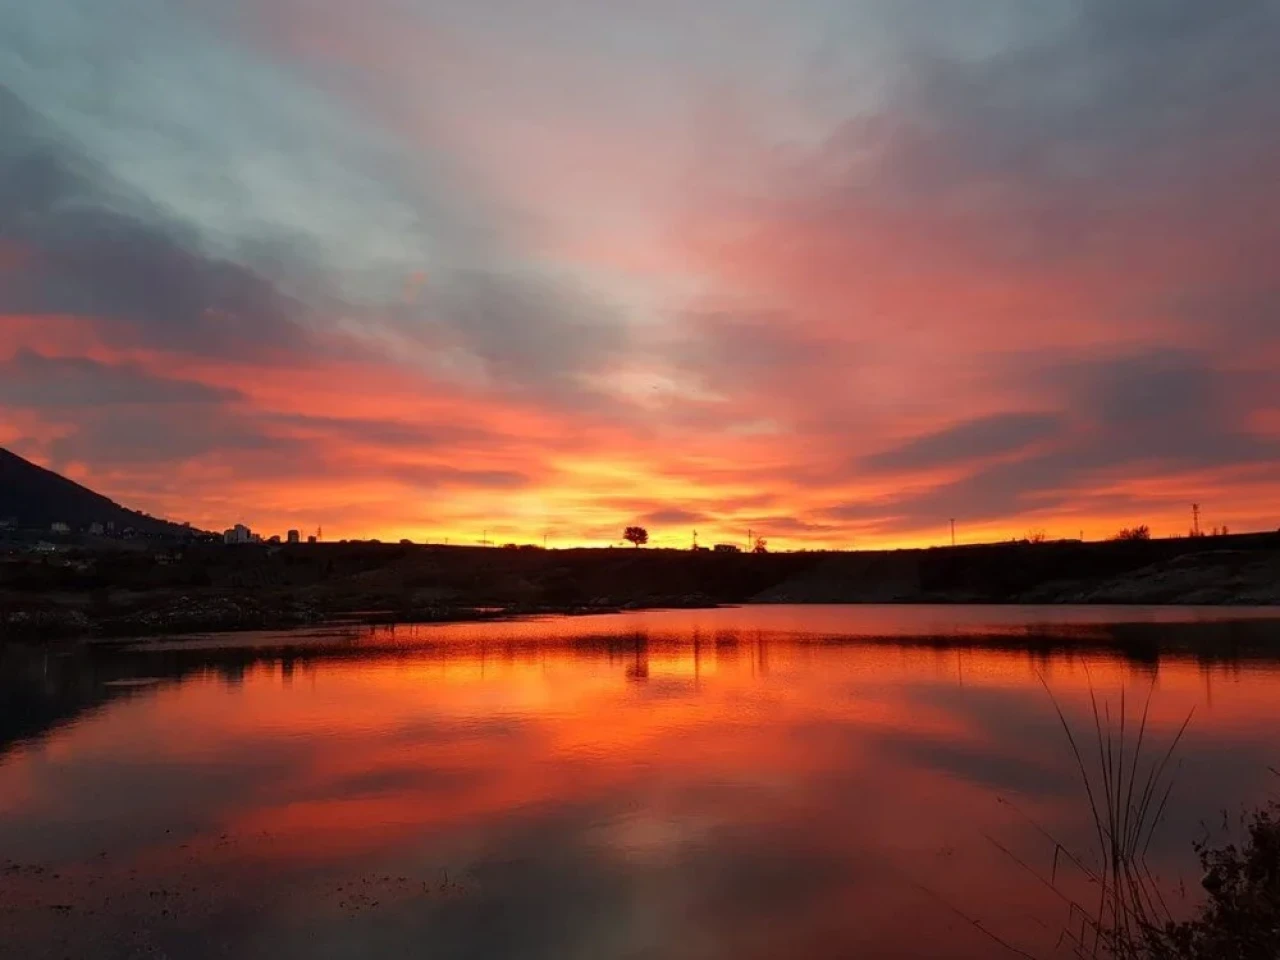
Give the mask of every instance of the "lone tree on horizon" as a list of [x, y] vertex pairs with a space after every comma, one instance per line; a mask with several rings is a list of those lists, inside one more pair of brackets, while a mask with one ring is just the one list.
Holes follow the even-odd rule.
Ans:
[[632, 544], [637, 548], [648, 542], [649, 535], [646, 529], [640, 526], [627, 526], [624, 531], [624, 539]]

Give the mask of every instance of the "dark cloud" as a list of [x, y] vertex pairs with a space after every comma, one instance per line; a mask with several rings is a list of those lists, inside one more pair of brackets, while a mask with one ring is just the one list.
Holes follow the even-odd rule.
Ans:
[[496, 448], [503, 437], [490, 430], [448, 422], [381, 419], [370, 417], [337, 417], [320, 414], [274, 413], [264, 416], [274, 427], [297, 437], [344, 450], [350, 444], [417, 450], [480, 450]]
[[512, 470], [489, 470], [457, 468], [443, 465], [399, 465], [385, 469], [386, 473], [402, 481], [421, 488], [458, 487], [471, 487], [495, 490], [506, 490], [517, 489], [528, 485], [532, 479], [524, 473]]
[[951, 517], [962, 517], [968, 520], [1009, 519], [1026, 512], [1062, 505], [1070, 496], [1062, 491], [1078, 479], [1079, 465], [1073, 453], [1056, 452], [984, 467], [959, 480], [926, 489], [880, 499], [838, 505], [823, 513], [831, 519], [871, 522], [879, 529], [914, 528], [939, 525]]
[[282, 432], [272, 433], [268, 420], [242, 411], [242, 396], [234, 390], [159, 375], [130, 364], [113, 365], [85, 358], [51, 358], [21, 350], [7, 361], [0, 361], [0, 408], [32, 410], [46, 415], [61, 426], [53, 438], [34, 445], [46, 450], [56, 470], [74, 462], [114, 467], [182, 462], [199, 456], [234, 457], [256, 452], [295, 459], [304, 453], [302, 445]]
[[820, 523], [785, 515], [755, 515], [737, 518], [736, 526], [750, 528], [755, 535], [767, 537], [800, 536], [823, 534], [834, 536], [838, 539], [843, 539], [842, 531], [833, 525]]
[[[1280, 461], [1280, 441], [1244, 430], [1231, 399], [1237, 388], [1234, 374], [1215, 369], [1204, 357], [1188, 352], [1157, 350], [1121, 358], [1053, 364], [1047, 358], [1037, 368], [1037, 377], [1062, 389], [1061, 404], [1079, 419], [1074, 429], [1058, 436], [1047, 435], [1048, 449], [981, 467], [961, 479], [922, 491], [861, 503], [840, 505], [826, 512], [831, 518], [907, 526], [938, 524], [952, 517], [980, 520], [1010, 519], [1027, 512], [1098, 504], [1095, 487], [1137, 466], [1163, 471], [1259, 466]], [[1139, 505], [1140, 499], [1128, 495], [1125, 505]]]
[[[388, 358], [382, 336], [389, 328], [421, 345], [427, 355], [459, 351], [480, 361], [497, 391], [531, 394], [544, 402], [579, 402], [588, 395], [599, 412], [610, 402], [584, 384], [583, 375], [597, 374], [616, 361], [626, 343], [625, 327], [615, 311], [572, 282], [500, 265], [501, 252], [474, 257], [482, 266], [444, 270], [425, 278], [413, 304], [397, 302], [347, 303], [315, 263], [305, 264], [309, 246], [303, 238], [292, 238], [283, 253], [259, 237], [236, 238], [235, 249], [254, 258], [254, 267], [212, 252], [197, 227], [175, 219], [145, 196], [123, 186], [64, 135], [9, 92], [0, 88], [0, 238], [30, 252], [33, 266], [0, 290], [0, 313], [71, 314], [99, 318], [108, 336], [184, 352], [244, 358], [317, 353], [327, 348], [308, 329], [321, 313], [327, 323], [344, 316], [352, 318], [344, 348], [383, 352], [385, 361], [413, 362], [416, 358]], [[288, 292], [272, 278], [277, 274], [292, 276]], [[282, 257], [293, 265], [276, 270]]]
[[705, 513], [674, 507], [655, 509], [645, 514], [641, 517], [642, 522], [654, 526], [683, 525], [697, 523], [710, 519]]
[[878, 739], [881, 748], [917, 767], [942, 772], [950, 778], [963, 780], [999, 794], [1010, 792], [1032, 797], [1056, 797], [1068, 792], [1074, 784], [1071, 772], [1060, 765], [1046, 762], [1043, 756], [1043, 740], [1037, 741], [1035, 751], [1016, 752], [1006, 747], [1002, 753], [988, 745], [974, 746], [953, 740], [887, 732]]
[[862, 459], [860, 469], [873, 472], [892, 472], [904, 470], [918, 470], [967, 462], [995, 455], [1016, 452], [1038, 442], [1058, 436], [1064, 428], [1063, 418], [1053, 414], [1027, 413], [1002, 413], [971, 420], [915, 439], [896, 448]]
[[429, 284], [423, 292], [421, 322], [426, 333], [446, 331], [443, 342], [459, 344], [482, 361], [499, 386], [534, 388], [545, 394], [582, 394], [583, 385], [575, 379], [582, 374], [598, 373], [617, 360], [625, 343], [624, 332], [613, 310], [570, 283], [553, 281], [544, 277], [487, 270], [459, 270]]
[[242, 356], [301, 345], [301, 307], [249, 268], [204, 252], [196, 235], [141, 197], [131, 194], [61, 134], [8, 91], [0, 87], [0, 238], [29, 253], [32, 265], [0, 286], [0, 312], [35, 314], [71, 314], [102, 318], [104, 331], [128, 339], [190, 352]]
[[[912, 203], [963, 184], [985, 182], [1007, 197], [1013, 189], [1029, 204], [1021, 213], [1046, 212], [1045, 203], [1078, 221], [1103, 215], [1116, 203], [1132, 207], [1143, 196], [1173, 184], [1194, 188], [1186, 199], [1197, 205], [1209, 191], [1235, 194], [1221, 177], [1230, 161], [1248, 162], [1260, 146], [1273, 153], [1279, 138], [1265, 120], [1280, 116], [1272, 91], [1280, 77], [1280, 6], [1272, 0], [1246, 0], [1226, 7], [1189, 0], [1145, 0], [1119, 5], [1100, 0], [1076, 4], [1062, 26], [1013, 44], [992, 56], [976, 59], [939, 55], [918, 57], [887, 111], [898, 123], [884, 126], [885, 180], [877, 186], [898, 186]], [[848, 133], [867, 130], [859, 121]]]
[[48, 448], [56, 470], [71, 462], [90, 463], [100, 467], [164, 465], [204, 458], [212, 465], [218, 463], [242, 468], [257, 480], [275, 473], [272, 464], [289, 465], [294, 472], [304, 473], [306, 463], [314, 463], [309, 446], [289, 436], [272, 434], [256, 418], [212, 405], [203, 409], [195, 416], [182, 404], [132, 405], [124, 415], [115, 407], [79, 408], [75, 415], [75, 432], [52, 439]]
[[241, 396], [235, 391], [193, 382], [156, 376], [133, 365], [111, 365], [84, 358], [50, 358], [28, 351], [20, 351], [9, 360], [0, 362], [0, 406], [49, 410], [158, 404], [217, 405], [235, 401]]
[[1065, 389], [1064, 405], [1091, 420], [1093, 430], [1082, 441], [1080, 467], [1107, 466], [1140, 460], [1159, 460], [1168, 465], [1195, 468], [1255, 462], [1276, 455], [1276, 443], [1243, 428], [1251, 406], [1241, 392], [1251, 390], [1258, 377], [1248, 372], [1218, 369], [1209, 356], [1190, 351], [1157, 350], [1115, 358], [1053, 366], [1049, 361], [1041, 366], [1043, 380], [1060, 382]]

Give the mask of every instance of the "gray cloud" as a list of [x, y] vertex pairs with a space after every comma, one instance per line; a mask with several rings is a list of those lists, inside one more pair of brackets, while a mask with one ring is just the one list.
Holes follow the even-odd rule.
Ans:
[[710, 519], [706, 514], [676, 507], [670, 507], [649, 511], [642, 516], [642, 522], [656, 527], [665, 526], [687, 525]]
[[1108, 359], [1055, 365], [1047, 360], [1041, 367], [1043, 379], [1063, 385], [1065, 405], [1092, 420], [1093, 427], [1081, 465], [1105, 465], [1138, 460], [1160, 460], [1169, 465], [1193, 468], [1252, 462], [1276, 455], [1276, 443], [1243, 428], [1251, 403], [1240, 394], [1255, 384], [1259, 376], [1245, 371], [1218, 368], [1211, 357], [1200, 353], [1156, 348], [1148, 352]]
[[1064, 428], [1063, 418], [1057, 415], [1036, 413], [1000, 413], [965, 422], [912, 440], [898, 447], [863, 459], [859, 464], [860, 470], [878, 472], [927, 469], [1021, 450], [1032, 444], [1058, 436]]
[[80, 315], [102, 319], [106, 334], [201, 354], [245, 354], [301, 345], [300, 306], [249, 268], [204, 253], [194, 232], [174, 221], [143, 198], [130, 193], [9, 92], [0, 87], [0, 238], [32, 253], [32, 265], [0, 286], [0, 312]]
[[1092, 200], [1075, 209], [1077, 220], [1097, 216], [1136, 186], [1140, 195], [1173, 184], [1198, 188], [1187, 199], [1198, 207], [1206, 189], [1230, 188], [1232, 184], [1219, 178], [1227, 158], [1245, 160], [1260, 146], [1275, 149], [1278, 137], [1265, 121], [1280, 114], [1271, 92], [1280, 76], [1280, 6], [1273, 0], [1248, 0], [1225, 7], [1188, 0], [1139, 0], [1122, 6], [1099, 0], [1046, 6], [1044, 19], [1056, 26], [1027, 32], [995, 55], [974, 60], [937, 53], [915, 59], [890, 108], [913, 135], [884, 141], [895, 160], [888, 183], [906, 188], [913, 204], [938, 190], [982, 180], [1002, 189], [1027, 189], [1026, 199], [1054, 202]]
[[[1274, 438], [1245, 431], [1233, 417], [1234, 374], [1214, 369], [1205, 358], [1189, 352], [1157, 350], [1114, 359], [1052, 363], [1047, 357], [1037, 368], [1037, 376], [1060, 386], [1062, 405], [1080, 418], [1078, 428], [1051, 439], [1048, 449], [981, 467], [961, 479], [918, 492], [862, 503], [838, 505], [825, 513], [835, 519], [877, 522], [884, 527], [938, 524], [953, 516], [973, 520], [1011, 519], [1020, 513], [1100, 503], [1092, 487], [1113, 471], [1140, 465], [1165, 471], [1235, 467], [1255, 467], [1280, 462], [1280, 443]], [[945, 450], [952, 453], [951, 436], [947, 432], [924, 440], [926, 446], [939, 441]], [[1139, 498], [1124, 496], [1124, 505], [1141, 506]]]
[[[38, 252], [40, 269], [5, 290], [0, 310], [74, 313], [111, 320], [113, 334], [172, 349], [230, 356], [277, 350], [314, 354], [330, 342], [433, 373], [483, 369], [494, 390], [525, 394], [552, 405], [606, 401], [582, 382], [625, 346], [625, 320], [616, 309], [511, 242], [522, 216], [468, 189], [468, 173], [431, 146], [399, 143], [333, 91], [302, 82], [310, 78], [234, 44], [200, 15], [147, 0], [131, 0], [130, 27], [91, 5], [54, 0], [47, 7], [12, 3], [13, 30], [0, 40], [0, 202], [0, 234]], [[405, 303], [406, 289], [419, 287], [413, 302]]]
[[51, 440], [49, 448], [55, 469], [71, 462], [88, 462], [100, 467], [175, 464], [199, 458], [242, 467], [255, 478], [271, 475], [270, 461], [292, 466], [299, 473], [311, 453], [305, 444], [286, 436], [273, 435], [252, 417], [215, 407], [204, 408], [195, 418], [181, 403], [130, 407], [126, 416], [113, 407], [81, 408], [76, 413], [74, 433]]
[[114, 366], [83, 358], [49, 358], [27, 351], [19, 351], [12, 359], [0, 362], [0, 405], [18, 408], [49, 409], [158, 404], [215, 405], [236, 401], [240, 395], [234, 391], [182, 380], [155, 376], [137, 367], [128, 365]]
[[439, 342], [459, 345], [481, 360], [499, 387], [534, 389], [546, 398], [579, 397], [587, 391], [578, 376], [598, 372], [619, 357], [626, 343], [625, 330], [613, 309], [567, 282], [541, 276], [490, 269], [471, 269], [449, 272], [442, 279], [429, 281], [423, 291], [421, 309], [408, 312], [407, 329], [431, 336], [444, 335]]
[[496, 490], [518, 489], [529, 484], [531, 478], [524, 473], [512, 470], [488, 470], [466, 469], [440, 465], [419, 466], [415, 465], [400, 465], [388, 469], [389, 475], [419, 488], [468, 487]]

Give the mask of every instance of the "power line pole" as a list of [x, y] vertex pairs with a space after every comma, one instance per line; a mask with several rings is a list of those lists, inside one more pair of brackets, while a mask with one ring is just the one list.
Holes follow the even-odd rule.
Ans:
[[1200, 505], [1197, 503], [1193, 503], [1192, 508], [1193, 518], [1192, 535], [1198, 538], [1201, 534], [1200, 523]]

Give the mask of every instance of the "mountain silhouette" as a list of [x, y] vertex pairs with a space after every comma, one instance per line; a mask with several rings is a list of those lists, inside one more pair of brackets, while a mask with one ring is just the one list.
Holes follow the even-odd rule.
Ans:
[[128, 509], [110, 499], [50, 470], [41, 467], [5, 449], [0, 447], [0, 521], [13, 521], [18, 528], [47, 530], [54, 522], [65, 522], [75, 529], [86, 527], [91, 523], [114, 524], [118, 531], [130, 527], [140, 532], [156, 535], [175, 535], [191, 532], [189, 528]]

